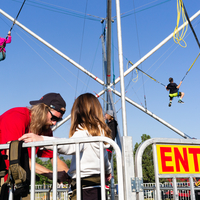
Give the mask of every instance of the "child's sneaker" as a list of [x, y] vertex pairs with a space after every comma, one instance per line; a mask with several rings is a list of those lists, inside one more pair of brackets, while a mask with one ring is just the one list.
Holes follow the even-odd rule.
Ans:
[[183, 101], [179, 99], [178, 103], [180, 103], [184, 104], [184, 102]]
[[169, 102], [169, 105], [167, 106], [171, 107], [172, 103], [173, 102]]

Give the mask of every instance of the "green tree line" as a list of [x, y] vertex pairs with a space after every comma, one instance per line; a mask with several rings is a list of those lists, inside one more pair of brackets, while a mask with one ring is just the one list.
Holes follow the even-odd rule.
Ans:
[[[43, 160], [37, 157], [36, 158], [36, 163], [37, 163], [51, 170], [53, 170], [53, 167], [51, 162], [50, 159], [46, 160]], [[37, 174], [36, 183], [38, 185], [40, 185], [44, 183], [45, 182], [47, 184], [52, 184], [52, 180], [51, 180], [46, 177], [42, 175]], [[60, 156], [60, 159], [66, 163], [68, 167], [70, 167], [71, 161], [72, 160], [67, 159], [65, 160], [63, 156]], [[65, 182], [64, 183], [65, 185]]]

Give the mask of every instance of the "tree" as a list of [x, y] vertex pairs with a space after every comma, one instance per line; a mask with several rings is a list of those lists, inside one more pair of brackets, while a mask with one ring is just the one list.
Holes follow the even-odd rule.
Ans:
[[[53, 170], [52, 164], [50, 160], [51, 159], [45, 160], [41, 160], [40, 158], [36, 157], [36, 163], [37, 163], [51, 170]], [[52, 180], [51, 180], [46, 177], [42, 175], [37, 174], [37, 177], [36, 184], [40, 185], [44, 183], [45, 182], [47, 184], [52, 184]], [[68, 160], [63, 159], [65, 158], [61, 156], [60, 159], [66, 163], [68, 167], [70, 167], [71, 161], [72, 160], [66, 159]], [[64, 184], [66, 183], [68, 182], [64, 182]]]
[[116, 155], [113, 149], [113, 164], [114, 178], [114, 183], [117, 183], [118, 182], [117, 175], [117, 168], [116, 159]]
[[[36, 179], [36, 184], [40, 185], [44, 183], [45, 182], [47, 184], [51, 184], [52, 182], [51, 180], [44, 176], [39, 174], [37, 174]], [[44, 161], [37, 157], [36, 158], [36, 163], [37, 163], [51, 170], [52, 170], [52, 165], [50, 160]]]
[[[144, 183], [148, 183], [155, 182], [154, 170], [153, 157], [152, 145], [149, 145], [145, 150], [142, 157], [142, 163], [143, 177], [143, 181]], [[135, 156], [136, 151], [140, 144], [144, 142], [146, 140], [152, 138], [148, 135], [144, 134], [141, 137], [141, 141], [138, 145], [138, 143], [135, 144], [134, 151], [134, 158]]]

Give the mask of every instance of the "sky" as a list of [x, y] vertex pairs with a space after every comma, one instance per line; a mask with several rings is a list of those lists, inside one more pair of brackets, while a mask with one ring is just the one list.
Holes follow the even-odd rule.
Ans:
[[[0, 62], [0, 114], [13, 107], [23, 107], [30, 106], [28, 101], [40, 99], [45, 94], [51, 92], [61, 93], [67, 104], [67, 110], [64, 117], [69, 115], [74, 101], [80, 94], [88, 92], [95, 94], [101, 92], [104, 87], [91, 78], [15, 24], [12, 30], [12, 42], [6, 46], [7, 56], [5, 60]], [[103, 81], [102, 43], [100, 38], [106, 25], [100, 21], [106, 17], [107, 2], [94, 0], [47, 0], [27, 0], [18, 18], [19, 22], [40, 37], [99, 78]], [[129, 61], [135, 63], [144, 56], [173, 32], [177, 23], [177, 0], [126, 0], [120, 2], [122, 37], [123, 63], [124, 72], [130, 67]], [[199, 77], [200, 71], [200, 57], [191, 69], [180, 87], [180, 91], [185, 93], [183, 100], [186, 104], [177, 104], [178, 98], [174, 98], [172, 106], [168, 107], [169, 98], [166, 89], [160, 84], [139, 72], [136, 81], [137, 74], [135, 70], [124, 78], [126, 96], [138, 104], [144, 107], [173, 126], [191, 137], [199, 139], [199, 121], [200, 105], [198, 101], [200, 97], [199, 91], [200, 81]], [[188, 45], [184, 48], [174, 42], [172, 38], [138, 67], [163, 84], [167, 86], [169, 77], [173, 77], [175, 82], [179, 84], [199, 53], [199, 48], [189, 25], [183, 41]], [[164, 125], [132, 105], [126, 101], [127, 134], [132, 137], [133, 146], [141, 141], [141, 135], [146, 134], [154, 138], [183, 138]], [[112, 43], [111, 80], [120, 76], [119, 68], [117, 36], [117, 26], [115, 1], [112, 1]], [[15, 18], [24, 0], [0, 0], [0, 9]], [[189, 17], [193, 16], [200, 8], [200, 0], [183, 0]], [[5, 38], [13, 23], [0, 13], [0, 36]], [[118, 96], [113, 95], [121, 136], [123, 134], [121, 100]], [[68, 138], [70, 120], [53, 132], [55, 137]], [[193, 20], [192, 24], [198, 38], [200, 40], [200, 16]], [[99, 99], [102, 106], [106, 101], [102, 95]], [[120, 92], [120, 82], [115, 85], [115, 89]], [[181, 16], [180, 25], [183, 23]]]

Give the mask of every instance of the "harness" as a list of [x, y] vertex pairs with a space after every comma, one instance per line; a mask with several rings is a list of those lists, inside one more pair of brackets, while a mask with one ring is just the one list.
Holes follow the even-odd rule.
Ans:
[[0, 46], [0, 54], [2, 51], [3, 59], [2, 60], [6, 59], [5, 58], [5, 52], [3, 50], [5, 47], [5, 42], [1, 45]]
[[6, 181], [3, 185], [1, 191], [1, 197], [0, 199], [3, 200], [8, 199], [8, 189], [13, 186], [14, 186], [14, 197], [25, 197], [29, 194], [30, 176], [29, 160], [27, 148], [22, 148], [22, 145], [23, 141], [21, 141], [15, 140], [10, 143], [9, 152], [9, 158], [10, 164], [8, 172], [8, 177]]

